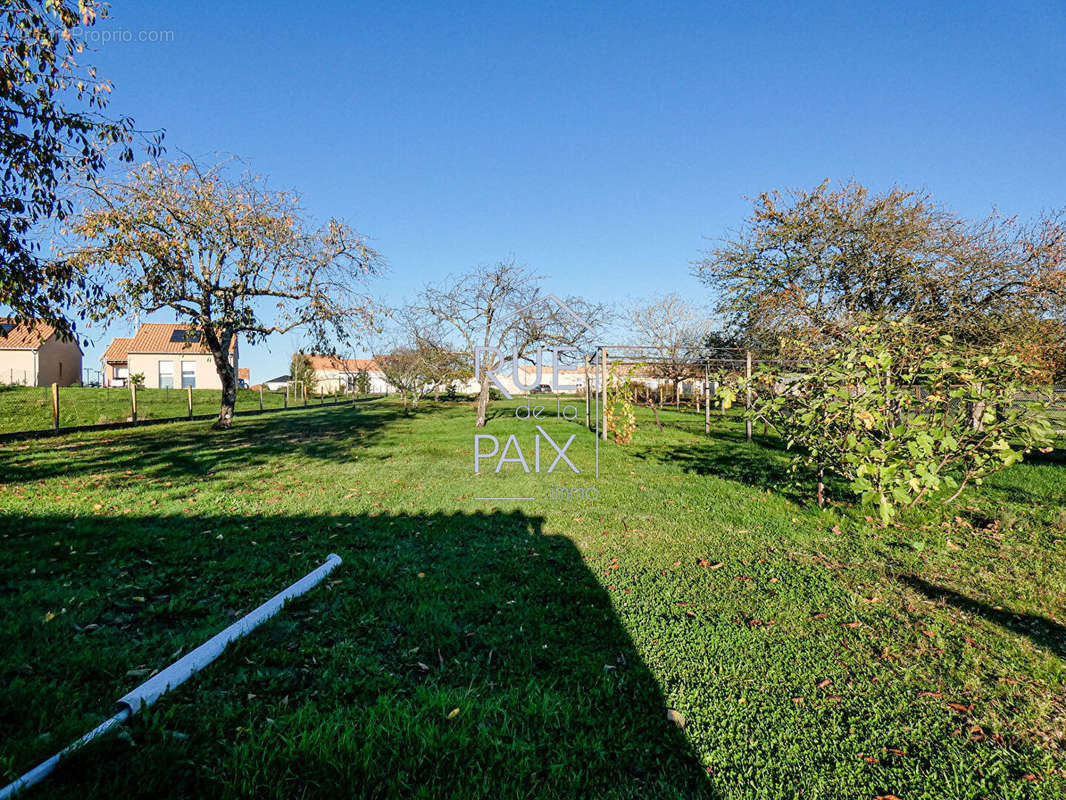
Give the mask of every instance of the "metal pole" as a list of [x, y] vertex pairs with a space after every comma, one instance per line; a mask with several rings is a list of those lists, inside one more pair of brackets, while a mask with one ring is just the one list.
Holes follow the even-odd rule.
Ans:
[[131, 396], [131, 420], [133, 423], [137, 423], [137, 387], [136, 383], [130, 382]]
[[[746, 353], [746, 388], [745, 407], [746, 411], [750, 411], [752, 403], [751, 377], [752, 375], [752, 355], [750, 349]], [[746, 416], [745, 425], [746, 441], [752, 442], [752, 422], [750, 418]]]
[[263, 388], [261, 385], [259, 388], [259, 409], [261, 413], [264, 409], [263, 396]]
[[53, 430], [58, 431], [60, 426], [59, 411], [59, 388], [58, 383], [51, 383], [52, 415]]
[[590, 430], [592, 429], [591, 418], [591, 385], [589, 373], [589, 359], [586, 355], [584, 360], [585, 366], [586, 391], [585, 395], [586, 417], [586, 427]]
[[193, 408], [192, 387], [187, 385], [187, 406], [188, 416], [191, 421], [193, 417]]
[[601, 435], [604, 442], [608, 440], [608, 434], [606, 420], [607, 402], [607, 382], [608, 378], [607, 365], [607, 353], [606, 348], [601, 348], [601, 375], [602, 379], [601, 390], [601, 396], [602, 410], [601, 417], [604, 421], [602, 427]]
[[709, 379], [709, 367], [705, 362], [705, 372], [703, 389], [705, 426], [705, 434], [710, 435], [710, 402]]

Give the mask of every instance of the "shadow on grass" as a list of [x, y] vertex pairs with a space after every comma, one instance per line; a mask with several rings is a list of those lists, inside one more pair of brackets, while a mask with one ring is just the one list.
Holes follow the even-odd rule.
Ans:
[[[0, 760], [11, 778], [103, 718], [112, 699], [232, 621], [336, 551], [346, 561], [330, 579], [239, 643], [198, 676], [129, 724], [128, 732], [94, 744], [61, 767], [41, 796], [60, 797], [686, 798], [712, 796], [711, 786], [682, 732], [668, 722], [661, 690], [615, 615], [610, 599], [569, 539], [544, 534], [542, 518], [517, 512], [487, 514], [239, 516], [139, 518], [0, 517], [7, 558], [0, 567], [0, 632], [6, 644], [0, 655]], [[54, 609], [58, 617], [42, 625], [42, 609]]]
[[[41, 458], [39, 442], [13, 442], [0, 445], [0, 482], [17, 482], [40, 480], [60, 475], [72, 477], [98, 471], [100, 451], [106, 449], [108, 471], [127, 469], [137, 477], [197, 478], [231, 467], [268, 462], [280, 454], [293, 454], [316, 460], [346, 460], [383, 433], [385, 427], [405, 418], [401, 405], [368, 402], [351, 405], [327, 406], [259, 416], [238, 417], [230, 430], [215, 430], [210, 422], [180, 422], [163, 428], [154, 425], [117, 431], [74, 434], [49, 440], [52, 458]], [[419, 415], [436, 412], [433, 408], [418, 411]], [[29, 449], [31, 457], [22, 455]]]
[[1066, 659], [1066, 627], [1050, 619], [1039, 615], [1019, 614], [993, 607], [947, 588], [932, 584], [917, 576], [907, 574], [897, 577], [901, 582], [933, 600], [941, 601], [967, 612], [981, 617], [1015, 633], [1026, 637], [1035, 644], [1050, 651], [1060, 658]]

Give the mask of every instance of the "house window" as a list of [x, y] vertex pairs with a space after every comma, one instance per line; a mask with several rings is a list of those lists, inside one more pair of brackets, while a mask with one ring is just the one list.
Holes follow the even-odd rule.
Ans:
[[115, 366], [114, 369], [114, 378], [123, 380], [128, 378], [129, 374], [128, 367], [119, 367]]
[[174, 388], [174, 363], [171, 361], [160, 361], [158, 365], [159, 373], [159, 380], [158, 384], [159, 388]]
[[181, 361], [181, 388], [195, 388], [196, 384], [196, 363], [193, 361]]

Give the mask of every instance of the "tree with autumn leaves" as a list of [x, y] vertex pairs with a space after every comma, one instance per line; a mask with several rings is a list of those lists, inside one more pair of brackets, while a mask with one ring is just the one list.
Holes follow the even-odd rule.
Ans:
[[187, 162], [140, 165], [122, 181], [93, 181], [85, 186], [86, 205], [71, 221], [68, 231], [82, 239], [62, 256], [86, 277], [81, 300], [93, 320], [111, 320], [117, 315], [136, 315], [167, 309], [201, 333], [201, 343], [210, 350], [223, 387], [218, 426], [230, 427], [236, 400], [237, 377], [231, 347], [238, 337], [253, 344], [272, 334], [304, 328], [326, 353], [350, 339], [370, 322], [373, 304], [367, 293], [367, 281], [383, 269], [382, 259], [356, 231], [336, 219], [316, 227], [303, 212], [294, 192], [271, 190], [252, 174], [233, 174], [231, 161], [206, 168]]
[[949, 336], [961, 346], [986, 347], [1001, 344], [1037, 367], [1043, 378], [1066, 376], [1066, 230], [1064, 212], [1048, 213], [1030, 222], [995, 215], [979, 220], [966, 219], [937, 203], [930, 193], [893, 188], [879, 194], [854, 181], [835, 186], [826, 181], [811, 190], [770, 191], [759, 195], [741, 229], [715, 247], [696, 265], [695, 274], [716, 292], [719, 313], [728, 320], [731, 332], [750, 346], [773, 351], [781, 339], [828, 340], [862, 315], [912, 320]]

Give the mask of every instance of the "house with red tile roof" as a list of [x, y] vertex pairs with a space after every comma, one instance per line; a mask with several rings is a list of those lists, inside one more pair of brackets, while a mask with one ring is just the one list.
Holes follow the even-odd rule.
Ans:
[[[102, 360], [106, 366], [112, 365], [108, 358], [113, 358], [112, 380], [118, 380], [118, 374], [113, 370], [121, 368], [122, 355], [125, 355], [125, 372], [122, 378], [123, 385], [130, 376], [143, 374], [145, 388], [198, 388], [221, 389], [221, 383], [212, 355], [202, 340], [202, 332], [191, 325], [166, 323], [143, 323], [131, 339], [116, 338], [107, 349]], [[238, 352], [235, 341], [230, 350], [230, 357], [236, 366]]]
[[101, 384], [105, 387], [123, 387], [127, 385], [129, 375], [128, 364], [128, 347], [132, 337], [115, 337], [101, 357]]
[[307, 357], [315, 374], [315, 384], [314, 391], [330, 394], [337, 392], [350, 392], [357, 391], [359, 373], [365, 372], [369, 383], [369, 392], [373, 394], [385, 394], [396, 390], [389, 385], [382, 370], [374, 359], [343, 358], [333, 355], [308, 354]]
[[58, 334], [52, 326], [42, 321], [20, 323], [12, 318], [0, 318], [0, 384], [18, 384], [32, 386], [46, 386], [56, 383], [61, 386], [68, 386], [81, 381], [82, 352], [76, 340], [65, 339]]

